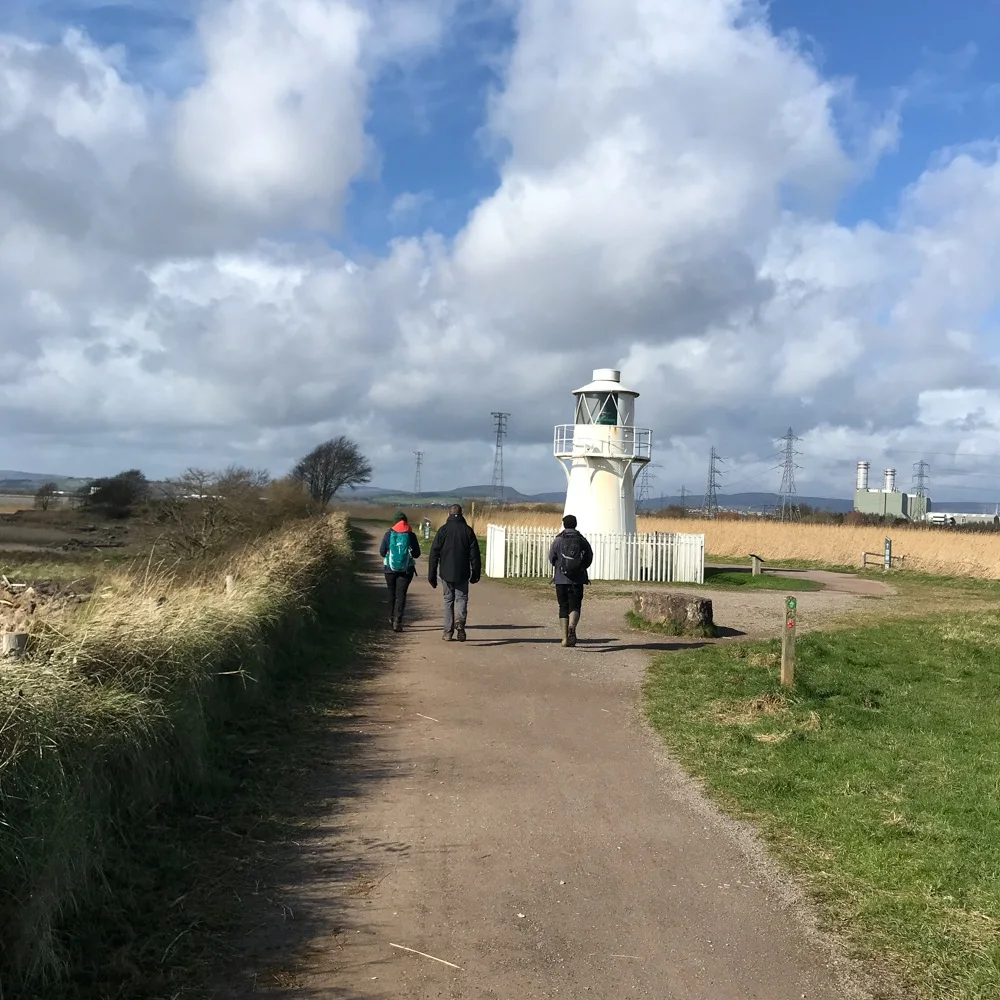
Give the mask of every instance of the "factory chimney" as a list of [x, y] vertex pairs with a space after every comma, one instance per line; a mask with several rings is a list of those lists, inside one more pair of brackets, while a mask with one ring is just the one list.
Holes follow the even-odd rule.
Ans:
[[889, 468], [884, 470], [884, 493], [895, 493], [895, 488], [896, 470], [893, 468]]
[[857, 464], [857, 491], [868, 491], [869, 477], [869, 463], [866, 461], [859, 461]]

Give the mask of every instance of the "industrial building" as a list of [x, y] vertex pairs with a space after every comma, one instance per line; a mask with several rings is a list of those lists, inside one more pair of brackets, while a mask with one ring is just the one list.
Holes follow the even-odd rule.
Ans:
[[931, 499], [923, 495], [901, 492], [896, 487], [896, 470], [892, 468], [884, 469], [883, 488], [869, 488], [869, 474], [870, 464], [866, 461], [859, 461], [857, 465], [857, 478], [854, 499], [854, 510], [859, 513], [884, 517], [894, 517], [914, 521], [926, 519], [931, 510]]

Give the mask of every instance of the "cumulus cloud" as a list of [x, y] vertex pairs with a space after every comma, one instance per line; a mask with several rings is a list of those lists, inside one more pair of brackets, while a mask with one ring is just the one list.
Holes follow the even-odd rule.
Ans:
[[[55, 44], [0, 38], [0, 291], [7, 313], [0, 339], [15, 364], [0, 402], [0, 416], [21, 442], [4, 463], [99, 472], [140, 463], [154, 475], [237, 457], [280, 471], [322, 434], [352, 432], [373, 456], [381, 483], [406, 486], [415, 447], [426, 451], [424, 483], [443, 487], [490, 477], [490, 409], [511, 410], [509, 479], [523, 489], [559, 488], [561, 475], [548, 453], [552, 424], [571, 419], [571, 391], [597, 367], [615, 364], [641, 393], [637, 419], [653, 428], [663, 490], [696, 483], [711, 443], [732, 458], [733, 486], [775, 485], [770, 442], [791, 423], [803, 439], [806, 486], [846, 493], [856, 457], [878, 462], [885, 449], [953, 451], [969, 435], [995, 435], [1000, 419], [994, 340], [1000, 209], [1000, 161], [992, 144], [944, 151], [898, 199], [891, 226], [837, 221], [838, 198], [865, 178], [901, 128], [896, 108], [862, 108], [849, 82], [825, 78], [792, 38], [777, 36], [752, 0], [585, 0], [572, 4], [521, 0], [500, 83], [483, 109], [482, 141], [496, 161], [497, 183], [453, 237], [432, 232], [391, 242], [379, 256], [355, 260], [329, 246], [356, 179], [378, 168], [377, 137], [367, 133], [369, 91], [388, 62], [432, 58], [460, 5], [440, 0], [403, 4], [334, 0], [212, 0], [197, 15], [202, 72], [177, 98], [152, 92], [131, 76], [126, 53], [101, 49], [75, 29]], [[428, 194], [401, 191], [386, 220], [395, 224], [421, 208]]]
[[177, 112], [173, 146], [180, 175], [213, 202], [228, 204], [272, 224], [301, 221], [322, 227], [330, 224], [329, 212], [338, 207], [349, 183], [365, 163], [365, 81], [359, 58], [369, 20], [363, 9], [339, 0], [298, 0], [293, 5], [274, 0], [231, 0], [208, 7], [198, 29], [205, 60], [205, 79], [182, 98]]

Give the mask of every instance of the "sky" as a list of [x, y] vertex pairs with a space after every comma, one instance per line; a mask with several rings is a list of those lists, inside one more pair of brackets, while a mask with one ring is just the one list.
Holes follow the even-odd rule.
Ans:
[[282, 475], [318, 441], [346, 433], [371, 457], [379, 487], [412, 488], [415, 451], [422, 451], [424, 490], [490, 482], [493, 464], [492, 410], [509, 412], [505, 481], [525, 493], [560, 489], [565, 480], [552, 454], [553, 425], [572, 421], [572, 394], [598, 367], [615, 367], [639, 394], [636, 423], [653, 430], [654, 493], [701, 492], [713, 445], [723, 458], [722, 492], [778, 489], [780, 436], [795, 430], [800, 494], [850, 496], [857, 460], [897, 468], [902, 487], [921, 458], [930, 464], [932, 496], [1000, 501], [1000, 0], [771, 0], [9, 0], [0, 6], [0, 337], [6, 364], [0, 403], [0, 467], [92, 477], [139, 466], [153, 479], [237, 462]]

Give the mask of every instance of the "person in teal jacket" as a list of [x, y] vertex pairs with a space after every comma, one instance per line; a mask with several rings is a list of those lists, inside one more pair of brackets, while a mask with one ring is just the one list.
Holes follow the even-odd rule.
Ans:
[[394, 631], [401, 633], [408, 588], [415, 574], [415, 560], [420, 557], [421, 552], [417, 535], [411, 528], [406, 515], [402, 512], [397, 512], [396, 521], [390, 529], [386, 531], [379, 548], [379, 554], [383, 559], [389, 606], [389, 622]]

